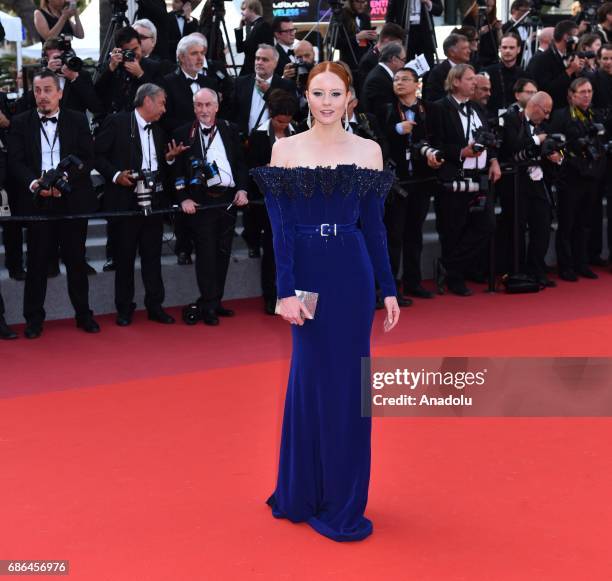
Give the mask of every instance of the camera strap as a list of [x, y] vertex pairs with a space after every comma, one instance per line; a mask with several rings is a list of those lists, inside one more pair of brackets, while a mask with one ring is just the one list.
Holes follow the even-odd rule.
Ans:
[[204, 134], [200, 125], [198, 123], [198, 131], [200, 142], [203, 158], [205, 161], [207, 158], [207, 153], [210, 148], [213, 141], [218, 131], [216, 125], [213, 126], [210, 133], [208, 137], [208, 143], [205, 147], [204, 142]]

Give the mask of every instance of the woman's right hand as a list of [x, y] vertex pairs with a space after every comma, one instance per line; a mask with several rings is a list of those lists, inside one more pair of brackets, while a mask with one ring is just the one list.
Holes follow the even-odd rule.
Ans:
[[311, 314], [304, 304], [295, 296], [290, 296], [280, 300], [280, 314], [284, 320], [297, 325], [303, 325], [305, 319], [311, 319], [313, 318]]

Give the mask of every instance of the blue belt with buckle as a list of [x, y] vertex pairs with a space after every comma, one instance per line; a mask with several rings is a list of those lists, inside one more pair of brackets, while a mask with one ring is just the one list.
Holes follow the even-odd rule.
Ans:
[[336, 236], [340, 233], [354, 232], [359, 231], [359, 229], [356, 222], [349, 224], [331, 224], [327, 223], [310, 225], [298, 224], [295, 225], [295, 231], [299, 234], [304, 234], [319, 235], [322, 237]]

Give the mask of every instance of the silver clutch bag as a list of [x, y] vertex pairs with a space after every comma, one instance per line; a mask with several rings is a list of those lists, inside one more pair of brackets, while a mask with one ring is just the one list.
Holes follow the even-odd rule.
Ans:
[[[308, 309], [314, 319], [318, 298], [318, 293], [309, 291], [297, 290], [295, 292], [297, 297], [305, 306]], [[275, 314], [280, 314], [280, 299], [277, 299], [275, 310]]]

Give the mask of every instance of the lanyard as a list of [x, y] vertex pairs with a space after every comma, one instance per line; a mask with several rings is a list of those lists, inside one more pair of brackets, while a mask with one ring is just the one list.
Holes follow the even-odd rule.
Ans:
[[217, 129], [215, 124], [211, 130], [211, 132], [209, 136], [208, 145], [204, 145], [203, 137], [203, 133], [200, 125], [199, 130], [199, 136], [203, 155], [203, 159], [206, 160], [207, 158], [207, 153], [217, 133]]
[[52, 167], [56, 167], [55, 166], [53, 158], [53, 154], [57, 140], [58, 136], [58, 128], [56, 124], [56, 128], [52, 144], [51, 142], [50, 142], [46, 132], [43, 124], [39, 116], [39, 121], [41, 130], [44, 138], [50, 148], [51, 164]]
[[472, 109], [469, 105], [465, 107], [468, 108], [469, 113], [466, 115], [459, 109], [459, 112], [460, 116], [465, 116], [467, 117], [467, 122], [465, 136], [466, 142], [469, 142], [470, 133], [470, 129], [472, 114]]

